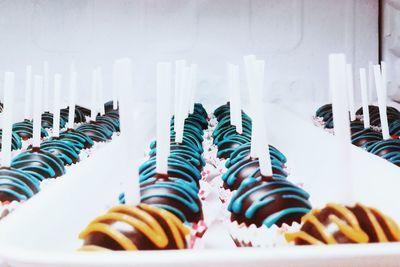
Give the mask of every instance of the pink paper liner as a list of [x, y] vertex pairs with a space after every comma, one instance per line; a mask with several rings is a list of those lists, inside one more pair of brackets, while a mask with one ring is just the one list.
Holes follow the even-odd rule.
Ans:
[[269, 228], [264, 225], [257, 227], [253, 224], [254, 225], [247, 226], [244, 224], [239, 224], [235, 221], [233, 222], [228, 222], [227, 225], [230, 234], [237, 247], [256, 247], [265, 248], [278, 247], [290, 245], [285, 239], [284, 234], [288, 232], [292, 232], [297, 231], [301, 227], [299, 223], [294, 223], [290, 226], [285, 224], [280, 227], [274, 225]]

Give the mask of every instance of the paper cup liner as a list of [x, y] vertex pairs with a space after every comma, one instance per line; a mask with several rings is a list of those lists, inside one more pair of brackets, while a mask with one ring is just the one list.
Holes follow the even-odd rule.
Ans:
[[268, 248], [285, 246], [290, 245], [286, 240], [284, 236], [286, 232], [294, 232], [300, 228], [300, 224], [294, 223], [290, 226], [285, 224], [280, 227], [274, 225], [269, 228], [263, 224], [261, 227], [257, 227], [253, 224], [254, 225], [247, 226], [244, 224], [239, 224], [235, 221], [233, 222], [228, 222], [227, 225], [230, 234], [233, 240], [237, 247], [251, 247]]
[[21, 205], [25, 202], [23, 201], [13, 201], [11, 202], [7, 201], [3, 201], [5, 202], [0, 202], [0, 220], [1, 220], [7, 216]]
[[202, 219], [201, 221], [194, 223], [190, 224], [186, 224], [190, 229], [190, 233], [188, 237], [188, 248], [193, 248], [196, 244], [203, 236], [205, 232], [206, 232], [208, 228], [206, 224]]
[[324, 128], [325, 122], [324, 122], [322, 117], [319, 117], [313, 116], [312, 119], [315, 126], [319, 127]]

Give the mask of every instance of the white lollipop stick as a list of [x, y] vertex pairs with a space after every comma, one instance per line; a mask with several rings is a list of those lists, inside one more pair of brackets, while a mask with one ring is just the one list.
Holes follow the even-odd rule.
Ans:
[[[116, 110], [118, 109], [118, 99], [119, 95], [117, 82], [114, 78], [113, 80], [112, 87], [112, 93], [113, 105], [113, 109]], [[114, 72], [115, 72], [115, 68], [113, 68], [113, 74], [113, 78], [116, 74]]]
[[4, 81], [4, 104], [3, 115], [2, 123], [3, 121], [2, 129], [1, 160], [2, 166], [9, 167], [11, 162], [12, 138], [12, 119], [13, 115], [14, 95], [14, 83], [15, 77], [14, 73], [10, 72], [5, 72]]
[[233, 109], [232, 102], [233, 94], [232, 75], [232, 67], [233, 65], [229, 63], [227, 63], [226, 74], [227, 85], [228, 93], [229, 97], [228, 100], [230, 104], [229, 110], [230, 112], [230, 124], [232, 125], [236, 125], [235, 122], [234, 118], [232, 116]]
[[62, 78], [60, 74], [55, 74], [54, 77], [54, 97], [53, 116], [53, 136], [55, 137], [59, 137], [60, 131], [60, 95]]
[[374, 99], [375, 88], [374, 79], [374, 74], [373, 65], [372, 61], [369, 61], [368, 66], [368, 88], [369, 98], [372, 102]]
[[91, 113], [90, 120], [95, 122], [98, 109], [97, 111], [97, 88], [98, 88], [97, 84], [98, 82], [97, 77], [98, 73], [96, 68], [92, 72], [92, 87], [91, 102]]
[[[254, 92], [255, 118], [254, 120], [257, 126], [256, 128], [258, 137], [256, 139], [257, 143], [256, 146], [258, 150], [260, 168], [260, 172], [262, 176], [270, 177], [273, 175], [271, 162], [269, 148], [269, 143], [266, 131], [264, 114], [263, 110], [262, 95], [262, 91], [264, 86], [265, 66], [265, 62], [261, 60], [256, 60], [254, 63], [254, 74], [255, 78], [254, 85], [255, 92]], [[265, 110], [266, 103], [264, 103], [264, 108]]]
[[197, 64], [191, 64], [190, 68], [191, 78], [191, 88], [190, 93], [191, 91], [190, 100], [189, 112], [191, 115], [194, 111], [195, 99], [195, 94], [197, 87]]
[[49, 80], [49, 65], [47, 61], [45, 61], [43, 66], [44, 68], [44, 77], [43, 75], [44, 83], [44, 111], [50, 111], [49, 99], [50, 97]]
[[384, 140], [390, 139], [391, 137], [390, 136], [388, 123], [387, 114], [387, 109], [385, 103], [386, 96], [384, 88], [383, 79], [381, 73], [380, 66], [378, 65], [374, 65], [374, 69], [375, 83], [377, 92], [378, 100], [379, 111], [381, 124], [382, 135]]
[[33, 132], [33, 142], [32, 146], [36, 148], [40, 148], [41, 136], [41, 123], [42, 105], [43, 83], [43, 77], [38, 75], [34, 75], [34, 101]]
[[[239, 66], [235, 65], [231, 65], [231, 81], [232, 89], [231, 108], [230, 112], [231, 116], [231, 120], [233, 121], [236, 128], [236, 132], [241, 135], [243, 131], [242, 127], [241, 108], [240, 97], [239, 76]], [[264, 76], [260, 77], [263, 79]]]
[[168, 159], [170, 152], [170, 101], [165, 101], [170, 99], [171, 89], [171, 63], [158, 63], [157, 66], [157, 150], [156, 165], [157, 173], [162, 174], [168, 174]]
[[98, 104], [98, 110], [100, 111], [100, 115], [104, 115], [105, 113], [105, 104], [103, 90], [103, 79], [102, 70], [103, 69], [99, 68], [97, 70], [97, 80]]
[[70, 76], [69, 95], [69, 104], [68, 123], [68, 128], [70, 129], [74, 128], [75, 114], [75, 101], [76, 89], [77, 77], [77, 73], [71, 68]]
[[[254, 68], [253, 64], [256, 59], [257, 58], [253, 55], [249, 55], [244, 57], [245, 69], [245, 74], [247, 82], [248, 89], [250, 93], [250, 97], [252, 97], [252, 93], [250, 92], [254, 92]], [[256, 149], [257, 140], [254, 140], [257, 138], [256, 131], [254, 123], [252, 125], [251, 145], [250, 152], [250, 156], [255, 159], [258, 155], [257, 154], [257, 147]], [[254, 113], [256, 113], [255, 108], [253, 105], [251, 112], [253, 113], [251, 117], [254, 117]]]
[[370, 128], [370, 117], [368, 103], [369, 103], [368, 99], [367, 84], [366, 69], [364, 68], [360, 68], [360, 80], [361, 94], [362, 100], [363, 118], [364, 128]]
[[25, 90], [25, 111], [24, 118], [29, 120], [32, 116], [32, 109], [31, 105], [32, 101], [32, 67], [31, 65], [27, 65], [26, 67], [26, 71]]
[[348, 96], [346, 88], [346, 59], [344, 54], [331, 54], [329, 57], [329, 81], [332, 98], [332, 103], [333, 117], [335, 137], [338, 142], [338, 161], [341, 165], [336, 167], [337, 175], [337, 180], [334, 182], [344, 186], [339, 197], [340, 197], [339, 202], [347, 203], [347, 202], [352, 201], [352, 195], [353, 191], [352, 184], [351, 151], [350, 150], [351, 146], [349, 145], [351, 141], [350, 125], [348, 113], [347, 98]]
[[[119, 94], [119, 107], [121, 134], [120, 136], [123, 140], [126, 150], [133, 149], [135, 144], [132, 137], [136, 134], [135, 120], [132, 108], [133, 102], [132, 94], [133, 88], [132, 65], [131, 60], [128, 58], [118, 59], [114, 64], [113, 75], [113, 83], [115, 84]], [[125, 192], [125, 199], [127, 204], [134, 205], [140, 203], [140, 193], [138, 175], [133, 172], [129, 175], [126, 178], [124, 186], [126, 187]], [[128, 158], [130, 165], [135, 163], [130, 162]]]
[[187, 105], [185, 104], [187, 100], [187, 90], [189, 74], [189, 69], [188, 67], [184, 67], [182, 71], [181, 80], [180, 90], [180, 94], [178, 98], [179, 105], [178, 108], [178, 113], [176, 114], [175, 121], [176, 128], [175, 133], [175, 140], [178, 144], [183, 142], [184, 129], [184, 125], [185, 119], [187, 115], [186, 109]]
[[348, 99], [349, 105], [350, 117], [351, 121], [357, 120], [356, 119], [356, 115], [354, 99], [354, 87], [353, 74], [352, 65], [350, 64], [346, 64], [346, 78], [348, 93]]
[[387, 66], [385, 62], [383, 61], [381, 61], [381, 70], [382, 78], [383, 90], [383, 94], [384, 98], [383, 99], [385, 107], [387, 107], [387, 84], [388, 86], [387, 77]]
[[181, 95], [182, 88], [182, 84], [184, 69], [186, 64], [186, 60], [179, 60], [175, 61], [175, 78], [174, 97], [174, 129], [175, 133], [177, 131], [177, 127], [176, 118], [179, 111]]

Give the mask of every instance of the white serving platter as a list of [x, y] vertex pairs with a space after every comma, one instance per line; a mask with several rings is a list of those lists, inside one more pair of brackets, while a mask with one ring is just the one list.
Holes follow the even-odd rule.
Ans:
[[[82, 244], [77, 237], [79, 233], [91, 219], [104, 212], [112, 204], [117, 202], [118, 195], [128, 174], [136, 170], [132, 160], [140, 163], [143, 159], [143, 150], [150, 139], [153, 120], [143, 117], [142, 122], [138, 121], [138, 136], [134, 137], [136, 149], [129, 150], [121, 138], [106, 146], [82, 163], [77, 171], [72, 171], [63, 179], [47, 190], [43, 191], [9, 216], [0, 222], [0, 255], [9, 266], [21, 267], [34, 266], [205, 266], [233, 267], [238, 266], [396, 266], [400, 260], [400, 243], [363, 245], [310, 246], [300, 247], [288, 246], [265, 249], [250, 248], [244, 249], [229, 248], [229, 239], [225, 231], [220, 231], [220, 235], [209, 235], [203, 239], [205, 246], [213, 249], [198, 249], [183, 251], [164, 251], [108, 253], [82, 253], [74, 251]], [[307, 191], [312, 195], [311, 201], [316, 206], [320, 206], [329, 201], [339, 200], [344, 187], [334, 181], [337, 177], [335, 171], [339, 166], [335, 153], [336, 142], [333, 136], [317, 128], [310, 123], [298, 118], [296, 114], [274, 105], [267, 109], [270, 141], [283, 152], [289, 160], [291, 175], [289, 179], [303, 182]], [[350, 145], [353, 160], [354, 200], [377, 207], [400, 222], [400, 205], [398, 205], [398, 189], [400, 185], [400, 168], [395, 166], [356, 147]], [[147, 122], [147, 128], [140, 127], [143, 122]]]

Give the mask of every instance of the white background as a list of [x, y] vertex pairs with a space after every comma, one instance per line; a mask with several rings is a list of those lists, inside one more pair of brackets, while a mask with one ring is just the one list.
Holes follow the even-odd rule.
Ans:
[[115, 58], [127, 56], [132, 57], [135, 67], [136, 89], [142, 92], [137, 96], [137, 100], [155, 100], [155, 62], [162, 60], [173, 60], [183, 58], [199, 64], [199, 86], [197, 94], [198, 100], [213, 106], [220, 104], [226, 99], [225, 88], [225, 64], [229, 62], [241, 64], [243, 54], [253, 53], [266, 60], [267, 76], [266, 89], [272, 100], [284, 99], [288, 101], [328, 101], [327, 80], [327, 54], [334, 52], [344, 52], [356, 67], [365, 66], [369, 60], [376, 62], [378, 54], [378, 0], [287, 0], [283, 1], [263, 0], [201, 0], [197, 1], [179, 0], [112, 0], [2, 0], [0, 6], [0, 73], [6, 70], [15, 71], [18, 79], [19, 101], [23, 98], [25, 64], [33, 64], [35, 73], [41, 73], [43, 60], [49, 60], [51, 73], [58, 72], [67, 75], [70, 61], [74, 59], [79, 72], [79, 103], [89, 104], [91, 70], [96, 66], [102, 66], [106, 77], [106, 89], [110, 92], [111, 64]]

